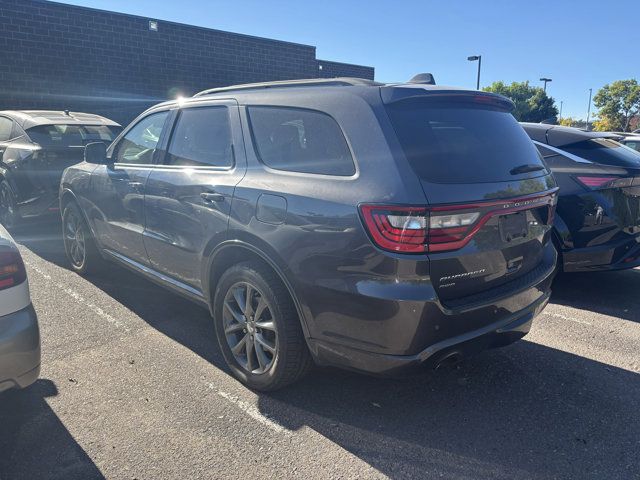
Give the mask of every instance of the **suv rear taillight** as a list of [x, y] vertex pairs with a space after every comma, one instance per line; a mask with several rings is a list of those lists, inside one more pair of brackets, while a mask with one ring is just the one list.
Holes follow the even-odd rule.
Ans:
[[360, 206], [361, 217], [375, 245], [385, 250], [402, 253], [419, 253], [451, 251], [463, 248], [493, 215], [503, 215], [520, 211], [546, 207], [545, 223], [549, 226], [552, 222], [557, 198], [557, 188], [542, 195], [530, 196], [516, 199], [482, 202], [471, 204], [441, 205], [426, 207], [366, 204]]
[[366, 226], [375, 243], [380, 247], [386, 250], [409, 253], [425, 252], [427, 237], [429, 217], [428, 210], [422, 207], [410, 207], [367, 205], [361, 205], [360, 209]]
[[6, 289], [23, 283], [27, 277], [25, 267], [20, 255], [18, 252], [10, 251], [12, 252], [0, 252], [0, 290]]

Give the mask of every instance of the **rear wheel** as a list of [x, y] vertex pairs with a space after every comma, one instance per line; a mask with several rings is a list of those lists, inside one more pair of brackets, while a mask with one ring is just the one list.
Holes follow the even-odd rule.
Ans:
[[97, 248], [91, 232], [78, 206], [72, 202], [64, 208], [62, 220], [63, 237], [66, 255], [70, 263], [72, 270], [79, 274], [84, 274], [96, 272], [102, 264], [102, 259]]
[[17, 225], [19, 218], [17, 208], [17, 203], [12, 189], [6, 180], [2, 180], [0, 183], [0, 224], [4, 225], [5, 228], [9, 229]]
[[308, 372], [312, 364], [311, 357], [306, 345], [299, 318], [288, 291], [274, 272], [266, 266], [256, 262], [246, 262], [231, 267], [221, 276], [214, 298], [214, 320], [219, 344], [226, 361], [233, 373], [238, 379], [251, 388], [262, 391], [270, 391], [278, 389], [295, 382]]

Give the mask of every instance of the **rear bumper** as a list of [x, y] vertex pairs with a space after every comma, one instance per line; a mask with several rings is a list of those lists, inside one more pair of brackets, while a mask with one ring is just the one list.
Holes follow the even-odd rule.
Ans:
[[39, 330], [37, 316], [33, 306], [29, 304], [29, 307], [14, 313], [0, 317], [0, 391], [16, 388], [24, 388], [35, 382], [39, 376], [41, 355]]
[[322, 365], [330, 365], [378, 375], [393, 375], [421, 368], [435, 367], [450, 360], [455, 360], [472, 356], [486, 349], [508, 345], [524, 337], [529, 331], [533, 320], [545, 307], [549, 300], [550, 292], [546, 292], [538, 301], [526, 308], [508, 317], [479, 329], [464, 333], [429, 346], [417, 354], [413, 355], [398, 355], [378, 354], [326, 342], [310, 341], [310, 347], [318, 363]]
[[630, 236], [622, 241], [591, 247], [567, 250], [562, 253], [563, 268], [564, 272], [585, 272], [619, 270], [633, 268], [640, 266], [640, 236]]

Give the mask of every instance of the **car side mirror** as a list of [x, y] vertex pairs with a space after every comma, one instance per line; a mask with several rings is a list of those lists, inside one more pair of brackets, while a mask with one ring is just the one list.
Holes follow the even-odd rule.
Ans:
[[105, 143], [101, 142], [94, 142], [86, 145], [84, 152], [84, 158], [85, 162], [93, 164], [102, 165], [108, 164], [107, 153], [107, 147]]

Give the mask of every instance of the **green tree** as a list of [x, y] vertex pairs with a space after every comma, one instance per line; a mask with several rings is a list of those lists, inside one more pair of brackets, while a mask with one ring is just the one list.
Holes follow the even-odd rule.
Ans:
[[619, 80], [606, 85], [599, 90], [594, 97], [593, 102], [598, 109], [598, 115], [601, 120], [605, 124], [612, 130], [628, 131], [630, 122], [632, 118], [640, 113], [640, 86], [634, 78], [627, 80]]
[[556, 118], [558, 114], [554, 99], [546, 94], [542, 88], [530, 86], [528, 81], [522, 82], [514, 82], [508, 85], [501, 81], [498, 81], [483, 89], [486, 91], [501, 94], [511, 99], [515, 104], [514, 116], [518, 121], [531, 122], [539, 122]]

